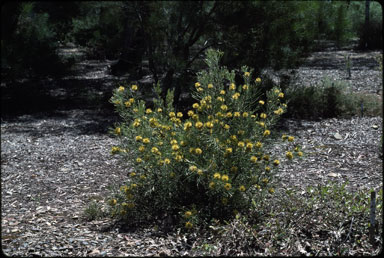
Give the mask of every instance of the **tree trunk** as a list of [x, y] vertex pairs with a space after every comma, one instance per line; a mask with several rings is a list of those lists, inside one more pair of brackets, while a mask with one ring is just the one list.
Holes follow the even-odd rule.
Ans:
[[368, 47], [369, 42], [368, 38], [369, 30], [369, 25], [370, 7], [370, 0], [366, 0], [365, 5], [365, 17], [364, 34], [364, 47], [366, 50], [369, 46]]

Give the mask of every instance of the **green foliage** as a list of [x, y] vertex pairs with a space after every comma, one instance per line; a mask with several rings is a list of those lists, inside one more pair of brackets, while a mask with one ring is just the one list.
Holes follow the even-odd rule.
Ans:
[[[280, 163], [278, 157], [272, 158], [266, 147], [271, 127], [285, 110], [287, 106], [281, 102], [285, 95], [277, 88], [268, 91], [264, 99], [257, 98], [261, 79], [251, 80], [252, 72], [245, 66], [241, 69], [245, 83], [237, 86], [234, 81], [235, 72], [219, 66], [219, 61], [223, 53], [208, 49], [206, 60], [209, 69], [199, 72], [193, 95], [196, 101], [187, 114], [188, 118], [183, 119], [184, 114], [173, 109], [173, 92], [168, 92], [165, 103], [160, 96], [160, 86], [155, 87], [157, 98], [153, 99], [154, 105], [153, 109], [147, 108], [144, 101], [138, 99], [138, 86], [125, 87], [121, 86], [115, 90], [111, 100], [124, 121], [115, 128], [114, 133], [120, 137], [121, 145], [112, 147], [112, 153], [119, 153], [136, 167], [130, 174], [130, 179], [110, 201], [114, 215], [124, 219], [153, 218], [157, 216], [178, 214], [187, 229], [197, 224], [208, 222], [213, 218], [223, 219], [232, 217], [238, 212], [247, 211], [253, 202], [258, 202], [273, 192], [273, 176]], [[288, 151], [284, 154], [288, 160], [300, 153]], [[284, 136], [283, 140], [293, 141], [293, 137]]]
[[84, 210], [83, 215], [86, 220], [90, 220], [89, 221], [98, 219], [103, 217], [107, 214], [103, 211], [102, 205], [98, 202], [94, 200], [92, 200]]
[[101, 51], [105, 52], [104, 55], [109, 58], [117, 58], [118, 53], [122, 51], [124, 39], [123, 39], [125, 15], [122, 8], [124, 3], [118, 2], [89, 2], [80, 6], [80, 14], [71, 20], [73, 29], [70, 31], [67, 37], [72, 39], [72, 41], [81, 45], [89, 47], [96, 52]]
[[8, 67], [7, 78], [22, 78], [35, 76], [36, 77], [49, 75], [60, 76], [65, 71], [66, 65], [62, 63], [56, 53], [56, 43], [54, 30], [48, 21], [49, 17], [48, 13], [34, 13], [34, 3], [30, 2], [20, 3], [20, 12], [15, 30], [11, 32], [6, 39], [2, 40], [1, 44], [2, 52], [2, 68]]
[[300, 118], [313, 119], [337, 117], [345, 117], [361, 115], [376, 116], [380, 115], [382, 105], [378, 97], [374, 95], [351, 93], [347, 93], [345, 83], [338, 81], [333, 81], [325, 77], [324, 80], [317, 85], [301, 85], [288, 87], [287, 92], [287, 97], [289, 105], [287, 114], [294, 117]]
[[365, 25], [365, 7], [366, 1], [351, 1], [349, 12], [349, 20], [351, 24], [351, 34], [359, 39], [359, 48], [366, 48], [365, 44], [366, 42], [369, 49], [382, 49], [382, 41], [383, 43], [382, 34], [382, 23], [383, 19], [382, 14], [382, 7], [379, 2], [375, 1], [370, 1], [370, 8], [369, 23], [367, 28]]

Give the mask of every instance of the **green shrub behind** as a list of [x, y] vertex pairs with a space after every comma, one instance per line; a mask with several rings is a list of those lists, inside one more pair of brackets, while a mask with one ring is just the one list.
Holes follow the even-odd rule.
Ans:
[[[235, 72], [219, 66], [219, 62], [223, 53], [208, 49], [206, 61], [208, 69], [198, 73], [198, 80], [195, 84], [195, 91], [193, 95], [196, 101], [186, 115], [175, 111], [172, 102], [174, 93], [168, 92], [165, 104], [160, 95], [161, 90], [158, 84], [155, 90], [157, 96], [154, 100], [154, 109], [147, 108], [144, 101], [140, 99], [139, 87], [135, 85], [128, 87], [121, 86], [115, 90], [111, 100], [115, 105], [123, 120], [113, 131], [120, 137], [120, 145], [112, 147], [112, 153], [119, 153], [136, 166], [129, 174], [129, 179], [110, 201], [112, 214], [127, 220], [141, 218], [151, 219], [165, 215], [170, 216], [179, 214], [180, 221], [189, 229], [200, 222], [208, 222], [213, 218], [228, 219], [238, 212], [246, 212], [252, 203], [257, 202], [267, 194], [273, 193], [273, 175], [280, 163], [279, 158], [273, 158], [265, 147], [271, 133], [269, 129], [286, 110], [286, 106], [283, 102], [284, 94], [276, 87], [267, 92], [265, 100], [257, 98], [261, 82], [260, 77], [251, 82], [252, 71], [242, 66], [244, 85], [234, 84]], [[293, 151], [284, 152], [287, 159], [302, 155], [298, 147]], [[292, 142], [294, 138], [283, 135], [283, 139]]]

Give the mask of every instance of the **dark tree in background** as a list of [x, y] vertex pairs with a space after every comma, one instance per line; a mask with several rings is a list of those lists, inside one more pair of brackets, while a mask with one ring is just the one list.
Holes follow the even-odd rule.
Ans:
[[381, 48], [382, 40], [382, 19], [381, 6], [375, 1], [271, 1], [110, 1], [76, 2], [67, 1], [53, 2], [3, 2], [1, 8], [2, 20], [1, 57], [2, 75], [9, 79], [55, 77], [63, 76], [72, 63], [59, 58], [56, 50], [64, 44], [70, 43], [88, 48], [88, 58], [117, 60], [111, 71], [117, 75], [129, 73], [132, 80], [138, 80], [144, 75], [152, 75], [155, 81], [161, 83], [164, 93], [170, 88], [175, 88], [175, 104], [179, 99], [179, 95], [193, 85], [196, 71], [204, 67], [202, 59], [207, 48], [212, 47], [225, 52], [221, 63], [229, 68], [247, 65], [255, 69], [256, 74], [268, 66], [274, 69], [292, 68], [300, 64], [301, 57], [314, 49], [319, 40], [334, 40], [340, 48], [354, 37], [360, 39], [360, 47]]

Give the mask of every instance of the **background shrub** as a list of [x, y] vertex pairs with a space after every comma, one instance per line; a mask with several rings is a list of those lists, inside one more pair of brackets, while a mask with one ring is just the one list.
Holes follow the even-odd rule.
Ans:
[[379, 96], [372, 94], [353, 93], [346, 91], [347, 85], [340, 81], [334, 81], [324, 77], [323, 81], [316, 85], [303, 85], [289, 86], [287, 89], [287, 98], [289, 105], [287, 115], [295, 118], [316, 119], [338, 117], [345, 117], [365, 115], [374, 116], [378, 116], [382, 114], [382, 104]]

